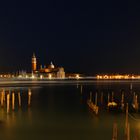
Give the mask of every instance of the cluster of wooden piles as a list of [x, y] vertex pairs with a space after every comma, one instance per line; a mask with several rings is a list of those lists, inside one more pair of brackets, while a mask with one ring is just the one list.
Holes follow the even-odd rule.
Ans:
[[90, 109], [97, 115], [99, 111], [99, 106], [97, 104], [97, 92], [96, 94], [94, 103], [92, 100], [92, 92], [90, 92], [90, 98], [91, 99], [87, 100], [87, 103]]
[[[128, 105], [127, 103], [126, 110], [126, 114], [125, 123], [124, 134], [124, 138], [122, 139], [127, 140], [131, 140], [130, 134], [130, 124], [128, 120], [128, 113], [129, 115], [128, 109]], [[112, 140], [118, 140], [118, 132], [117, 123], [114, 123], [113, 128], [113, 133]], [[138, 136], [136, 131], [135, 134], [135, 135], [133, 139], [132, 140], [138, 140]]]
[[[8, 114], [10, 111], [10, 105], [13, 111], [15, 110], [15, 106], [16, 96], [18, 99], [17, 98], [18, 102], [18, 106], [20, 109], [21, 105], [21, 93], [20, 92], [16, 93], [15, 92], [15, 91], [6, 90], [2, 89], [0, 93], [0, 100], [1, 108], [7, 107], [6, 108]], [[30, 88], [28, 91], [28, 107], [30, 107], [31, 103], [31, 97], [32, 93]]]

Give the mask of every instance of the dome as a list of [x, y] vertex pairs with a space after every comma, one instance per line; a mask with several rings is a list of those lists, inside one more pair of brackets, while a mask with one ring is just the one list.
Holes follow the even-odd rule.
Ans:
[[51, 65], [50, 63], [49, 68], [54, 69], [55, 67], [51, 61]]

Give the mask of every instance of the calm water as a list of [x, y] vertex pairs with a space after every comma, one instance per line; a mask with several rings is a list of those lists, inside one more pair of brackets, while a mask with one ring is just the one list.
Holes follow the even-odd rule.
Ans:
[[[34, 140], [41, 140], [45, 139], [50, 140], [92, 140], [90, 139], [99, 140], [104, 140], [102, 139], [111, 140], [112, 138], [112, 133], [113, 123], [117, 122], [118, 126], [119, 140], [123, 139], [124, 131], [125, 118], [125, 114], [123, 113], [108, 112], [105, 108], [99, 110], [99, 115], [97, 116], [92, 113], [87, 106], [86, 102], [89, 97], [89, 92], [92, 91], [93, 93], [93, 99], [96, 92], [97, 92], [99, 97], [98, 100], [98, 104], [100, 104], [100, 96], [102, 92], [104, 95], [104, 104], [106, 104], [108, 92], [111, 96], [112, 90], [114, 93], [114, 100], [119, 102], [122, 90], [125, 92], [125, 97], [126, 101], [131, 103], [134, 90], [138, 94], [138, 98], [140, 94], [140, 83], [133, 83], [133, 91], [130, 91], [130, 83], [117, 83], [113, 84], [109, 83], [98, 83], [89, 84], [83, 83], [81, 90], [81, 85], [73, 84], [48, 84], [40, 86], [30, 86], [14, 87], [10, 89], [15, 91], [16, 104], [15, 105], [15, 111], [11, 111], [7, 115], [6, 109], [6, 105], [4, 108], [0, 108], [0, 134], [2, 139], [11, 140], [23, 140], [27, 139]], [[135, 119], [129, 118], [130, 125], [131, 129], [131, 136], [134, 136], [136, 130], [139, 129], [138, 134], [140, 139], [140, 113], [131, 113]], [[31, 101], [31, 107], [28, 107], [28, 88], [31, 88], [32, 92]], [[18, 106], [18, 99], [17, 94], [19, 90], [21, 94], [22, 107], [20, 109]], [[4, 89], [8, 90], [9, 86]]]

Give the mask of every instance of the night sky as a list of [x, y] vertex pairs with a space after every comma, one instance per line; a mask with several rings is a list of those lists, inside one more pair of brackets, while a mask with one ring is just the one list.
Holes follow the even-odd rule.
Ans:
[[36, 54], [39, 64], [49, 64], [51, 60], [55, 65], [64, 67], [66, 72], [78, 72], [86, 74], [109, 73], [131, 73], [140, 74], [140, 15], [139, 4], [130, 2], [107, 1], [103, 0], [99, 1], [75, 1], [59, 0], [39, 1], [33, 0], [26, 3], [10, 1], [10, 2], [1, 4], [0, 9], [0, 72], [12, 72], [20, 70], [30, 70], [31, 66], [31, 58], [33, 51]]

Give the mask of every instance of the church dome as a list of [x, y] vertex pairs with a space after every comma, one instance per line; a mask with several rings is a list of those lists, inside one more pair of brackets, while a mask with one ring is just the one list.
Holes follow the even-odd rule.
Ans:
[[50, 63], [49, 68], [54, 69], [55, 67], [51, 61], [51, 65]]

